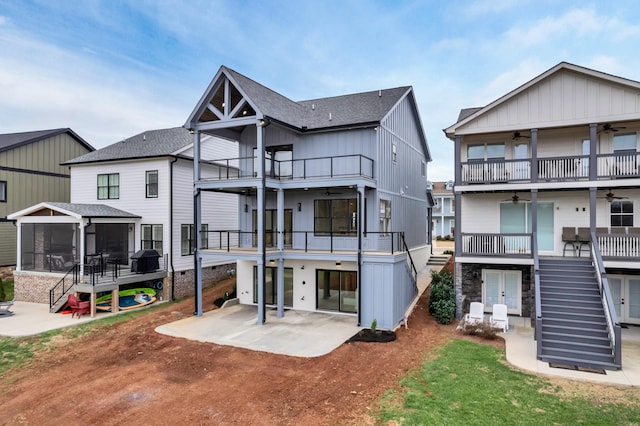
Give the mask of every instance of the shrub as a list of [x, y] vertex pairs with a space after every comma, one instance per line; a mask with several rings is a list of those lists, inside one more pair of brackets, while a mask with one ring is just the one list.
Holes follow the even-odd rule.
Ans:
[[444, 254], [448, 255], [452, 255], [454, 254], [453, 250], [447, 249], [448, 250], [444, 250], [443, 253]]
[[1, 278], [0, 279], [0, 301], [4, 301], [6, 300], [6, 296], [4, 288], [4, 284]]
[[455, 314], [455, 301], [446, 299], [441, 299], [433, 304], [433, 315], [438, 323], [443, 324], [450, 324]]
[[463, 320], [461, 320], [457, 328], [459, 330], [464, 334], [469, 335], [474, 335], [489, 340], [495, 339], [500, 328], [494, 326], [488, 321], [483, 321], [482, 323], [472, 324], [468, 324]]
[[429, 293], [429, 311], [436, 319], [440, 324], [449, 324], [455, 315], [455, 292], [452, 275], [449, 271], [443, 270], [439, 272], [433, 270]]
[[370, 328], [371, 332], [375, 333], [377, 328], [377, 319], [374, 318], [371, 324], [371, 326]]

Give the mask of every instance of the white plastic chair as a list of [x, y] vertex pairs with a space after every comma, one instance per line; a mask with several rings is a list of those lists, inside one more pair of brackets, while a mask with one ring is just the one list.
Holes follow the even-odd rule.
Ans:
[[470, 312], [464, 315], [464, 321], [466, 325], [470, 325], [481, 324], [484, 320], [484, 304], [479, 302], [471, 302], [470, 307]]
[[490, 321], [495, 327], [502, 328], [503, 332], [505, 332], [509, 329], [508, 323], [507, 306], [503, 304], [493, 304], [493, 313], [491, 317], [490, 316]]

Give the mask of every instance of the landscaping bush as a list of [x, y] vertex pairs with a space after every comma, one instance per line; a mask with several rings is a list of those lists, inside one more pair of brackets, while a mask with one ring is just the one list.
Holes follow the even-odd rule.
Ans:
[[448, 250], [444, 250], [443, 253], [443, 254], [448, 255], [452, 255], [454, 254], [453, 250], [447, 249]]
[[452, 300], [442, 299], [437, 301], [433, 305], [433, 315], [438, 323], [443, 324], [450, 324], [455, 314], [455, 302]]
[[474, 324], [468, 324], [461, 320], [457, 328], [460, 331], [464, 334], [469, 335], [474, 335], [488, 340], [492, 340], [496, 338], [498, 333], [501, 329], [492, 325], [489, 321], [483, 321], [482, 323]]
[[455, 291], [453, 283], [453, 276], [449, 271], [443, 270], [439, 272], [433, 270], [429, 293], [429, 311], [436, 319], [436, 321], [442, 324], [449, 324], [455, 315]]

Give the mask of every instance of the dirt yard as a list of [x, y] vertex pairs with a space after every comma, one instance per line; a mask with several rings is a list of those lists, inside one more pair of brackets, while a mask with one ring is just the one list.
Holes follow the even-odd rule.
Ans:
[[[396, 341], [388, 343], [347, 343], [326, 356], [308, 359], [283, 356], [206, 343], [200, 343], [161, 335], [154, 332], [154, 327], [193, 313], [193, 299], [176, 304], [168, 304], [129, 321], [105, 328], [102, 332], [73, 339], [56, 337], [53, 350], [41, 351], [29, 366], [6, 374], [0, 384], [0, 424], [16, 425], [81, 424], [119, 425], [124, 424], [223, 424], [268, 425], [308, 424], [319, 425], [348, 424], [373, 424], [371, 413], [385, 390], [397, 387], [399, 377], [409, 370], [419, 367], [426, 353], [456, 335], [455, 325], [439, 326], [425, 309], [426, 303], [422, 300], [409, 320], [407, 329], [399, 329]], [[205, 307], [215, 308], [213, 301], [232, 287], [234, 281], [226, 281], [206, 291], [203, 301]], [[503, 348], [503, 341], [497, 340], [492, 344]]]

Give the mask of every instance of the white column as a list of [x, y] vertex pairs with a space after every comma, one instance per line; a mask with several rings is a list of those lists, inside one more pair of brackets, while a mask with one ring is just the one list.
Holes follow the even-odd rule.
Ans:
[[17, 249], [16, 256], [16, 269], [17, 271], [21, 271], [22, 259], [22, 253], [21, 232], [22, 223], [19, 221], [17, 222], [16, 223], [16, 230], [17, 234], [16, 245]]

